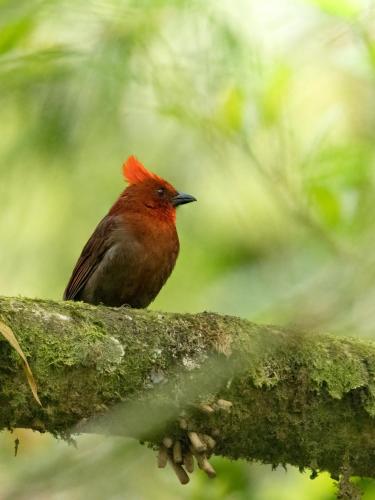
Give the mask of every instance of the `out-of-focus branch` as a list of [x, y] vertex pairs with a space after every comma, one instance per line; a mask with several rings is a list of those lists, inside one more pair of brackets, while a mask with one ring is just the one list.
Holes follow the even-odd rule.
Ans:
[[[355, 475], [375, 477], [375, 344], [364, 341], [282, 329], [277, 327], [254, 324], [237, 318], [212, 314], [169, 314], [120, 308], [95, 307], [81, 303], [57, 302], [15, 298], [0, 298], [0, 319], [12, 329], [28, 359], [38, 385], [38, 391], [43, 407], [37, 405], [29, 389], [16, 354], [5, 340], [0, 345], [0, 428], [24, 427], [64, 435], [76, 428], [134, 436], [157, 445], [165, 433], [178, 437], [182, 432], [174, 422], [182, 410], [186, 412], [191, 429], [218, 436], [215, 453], [235, 459], [241, 458], [273, 464], [288, 464], [329, 471], [336, 476], [345, 468]], [[231, 410], [222, 409], [207, 415], [196, 410], [196, 401], [211, 402], [219, 397], [233, 402]]]

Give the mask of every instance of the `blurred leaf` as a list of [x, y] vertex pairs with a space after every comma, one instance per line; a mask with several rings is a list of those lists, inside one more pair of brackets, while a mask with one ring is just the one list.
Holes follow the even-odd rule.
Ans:
[[348, 143], [343, 145], [326, 147], [317, 153], [315, 161], [303, 172], [305, 185], [308, 192], [314, 186], [324, 186], [328, 189], [344, 192], [356, 190], [358, 193], [363, 189], [367, 189], [371, 183], [372, 157], [372, 150], [364, 144]]
[[370, 31], [365, 29], [363, 26], [360, 26], [359, 33], [362, 39], [362, 40], [367, 52], [369, 61], [373, 69], [375, 69], [375, 41], [371, 35]]
[[286, 100], [290, 87], [292, 76], [292, 69], [286, 64], [278, 64], [272, 71], [265, 83], [260, 99], [259, 103], [263, 119], [266, 125], [272, 125], [276, 123], [279, 118]]
[[350, 20], [352, 20], [357, 17], [361, 10], [361, 6], [358, 0], [308, 0], [308, 2], [313, 4], [320, 8], [324, 12], [331, 15], [344, 18]]
[[34, 100], [36, 94], [34, 85], [40, 85], [40, 83], [51, 84], [58, 80], [65, 78], [71, 73], [73, 64], [83, 63], [78, 53], [73, 52], [61, 47], [55, 46], [54, 48], [32, 52], [33, 53], [12, 55], [7, 54], [0, 57], [0, 82], [1, 88], [0, 99], [14, 97], [15, 90], [23, 90], [25, 98], [30, 94]]
[[0, 320], [0, 332], [3, 336], [16, 351], [19, 355], [23, 363], [24, 370], [27, 378], [27, 380], [34, 398], [41, 407], [42, 405], [38, 396], [37, 391], [37, 386], [33, 375], [31, 369], [25, 356], [11, 328], [5, 324]]
[[217, 121], [220, 126], [232, 132], [237, 132], [242, 128], [244, 111], [245, 99], [243, 91], [239, 87], [232, 85], [224, 93], [217, 111]]
[[27, 16], [12, 23], [8, 23], [0, 28], [0, 55], [14, 48], [18, 45], [25, 40], [25, 39], [32, 31], [34, 27], [34, 20], [32, 16]]
[[315, 209], [320, 217], [327, 225], [332, 226], [337, 225], [340, 221], [341, 211], [340, 202], [336, 193], [335, 193], [328, 188], [323, 186], [312, 186], [309, 191], [310, 200], [314, 209]]

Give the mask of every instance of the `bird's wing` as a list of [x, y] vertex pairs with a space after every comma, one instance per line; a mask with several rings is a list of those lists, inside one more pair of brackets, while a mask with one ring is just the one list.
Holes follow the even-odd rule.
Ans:
[[98, 225], [90, 238], [84, 247], [73, 271], [63, 296], [64, 300], [74, 300], [85, 285], [101, 261], [104, 255], [110, 247], [112, 240], [111, 235], [114, 229], [117, 225], [116, 217], [107, 214]]

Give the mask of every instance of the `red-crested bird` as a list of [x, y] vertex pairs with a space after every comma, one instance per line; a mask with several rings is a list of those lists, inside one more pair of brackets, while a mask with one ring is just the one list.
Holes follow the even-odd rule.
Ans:
[[193, 196], [179, 192], [169, 183], [155, 174], [149, 171], [132, 155], [123, 165], [123, 176], [129, 184], [109, 211], [99, 224], [83, 249], [64, 293], [64, 300], [78, 300], [94, 304], [103, 304], [109, 306], [128, 305], [135, 308], [146, 308], [155, 298], [173, 270], [179, 251], [179, 243], [176, 227], [176, 206], [196, 201]]

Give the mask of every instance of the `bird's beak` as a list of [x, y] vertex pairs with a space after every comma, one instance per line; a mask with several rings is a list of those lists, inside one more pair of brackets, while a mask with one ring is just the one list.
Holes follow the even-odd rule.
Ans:
[[197, 201], [196, 198], [188, 194], [180, 192], [178, 192], [178, 194], [172, 198], [172, 203], [174, 207], [192, 202]]

